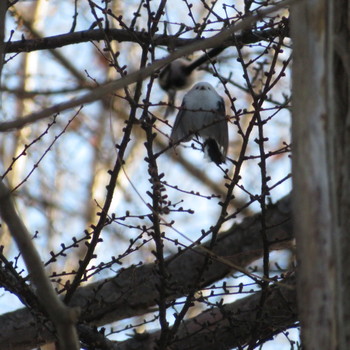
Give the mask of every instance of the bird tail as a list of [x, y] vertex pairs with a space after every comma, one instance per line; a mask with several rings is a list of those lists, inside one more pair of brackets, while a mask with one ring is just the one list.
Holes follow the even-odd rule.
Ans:
[[204, 143], [204, 151], [208, 154], [209, 158], [216, 164], [219, 165], [223, 163], [225, 163], [225, 158], [221, 151], [220, 150], [218, 143], [213, 139], [212, 138], [208, 138]]
[[174, 104], [175, 104], [176, 90], [172, 89], [171, 89], [167, 91], [168, 97], [168, 105], [166, 109], [165, 115], [165, 119], [166, 118], [170, 115], [174, 113], [175, 109]]

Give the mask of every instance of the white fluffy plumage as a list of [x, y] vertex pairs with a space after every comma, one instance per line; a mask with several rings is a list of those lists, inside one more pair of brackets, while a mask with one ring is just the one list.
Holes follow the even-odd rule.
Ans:
[[199, 136], [204, 139], [204, 149], [208, 154], [211, 160], [217, 164], [224, 163], [227, 152], [228, 144], [228, 129], [225, 111], [225, 106], [222, 97], [218, 94], [213, 86], [206, 82], [201, 82], [194, 85], [192, 88], [184, 97], [182, 105], [177, 115], [173, 129], [171, 134], [171, 138], [173, 143], [190, 141], [194, 136]]

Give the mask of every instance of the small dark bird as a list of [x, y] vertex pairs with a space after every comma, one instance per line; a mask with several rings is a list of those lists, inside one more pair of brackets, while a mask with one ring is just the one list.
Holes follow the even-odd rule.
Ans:
[[179, 90], [183, 89], [187, 87], [191, 84], [192, 80], [190, 76], [191, 72], [187, 72], [186, 67], [191, 63], [183, 59], [179, 59], [174, 61], [169, 64], [160, 72], [159, 77], [159, 83], [162, 89], [166, 91], [171, 90]]
[[174, 111], [174, 106], [177, 89], [178, 90], [184, 89], [191, 85], [193, 80], [192, 74], [185, 69], [189, 66], [189, 62], [183, 59], [179, 59], [172, 62], [168, 65], [160, 72], [159, 79], [159, 84], [163, 90], [167, 91], [168, 97], [168, 103], [169, 105], [165, 114], [166, 117]]
[[194, 61], [190, 62], [184, 59], [178, 59], [174, 61], [169, 64], [160, 72], [159, 77], [159, 84], [161, 88], [167, 92], [168, 96], [168, 101], [169, 105], [165, 114], [167, 116], [174, 111], [174, 104], [177, 90], [185, 89], [192, 84], [193, 80], [193, 72], [199, 67], [212, 59], [221, 53], [226, 47], [225, 46], [221, 46], [212, 49], [208, 52], [205, 53]]

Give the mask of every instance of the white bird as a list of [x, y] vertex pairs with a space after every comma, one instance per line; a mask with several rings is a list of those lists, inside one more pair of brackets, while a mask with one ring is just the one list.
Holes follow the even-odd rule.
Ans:
[[218, 165], [225, 162], [225, 158], [227, 153], [228, 143], [228, 127], [225, 112], [225, 106], [223, 98], [218, 94], [212, 85], [206, 82], [199, 82], [193, 86], [191, 90], [184, 96], [182, 105], [177, 115], [171, 135], [171, 139], [173, 143], [184, 142], [188, 142], [195, 136], [199, 136], [204, 139], [203, 151], [206, 152], [211, 160]]

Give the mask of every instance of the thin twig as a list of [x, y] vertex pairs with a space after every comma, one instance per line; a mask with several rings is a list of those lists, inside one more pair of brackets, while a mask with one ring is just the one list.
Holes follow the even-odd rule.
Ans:
[[0, 123], [0, 132], [9, 131], [15, 129], [19, 129], [28, 124], [46, 118], [55, 113], [59, 113], [83, 104], [91, 103], [100, 99], [106, 95], [132, 84], [145, 79], [164, 66], [179, 58], [186, 56], [196, 51], [220, 46], [226, 39], [230, 38], [233, 33], [246, 29], [263, 17], [279, 9], [287, 6], [291, 4], [294, 0], [286, 0], [268, 9], [261, 11], [255, 15], [247, 18], [238, 24], [232, 25], [218, 34], [211, 37], [184, 47], [174, 52], [165, 58], [154, 62], [149, 66], [132, 73], [118, 80], [105, 84], [82, 96], [71, 100], [67, 102], [63, 102], [38, 112], [27, 115], [11, 121]]

